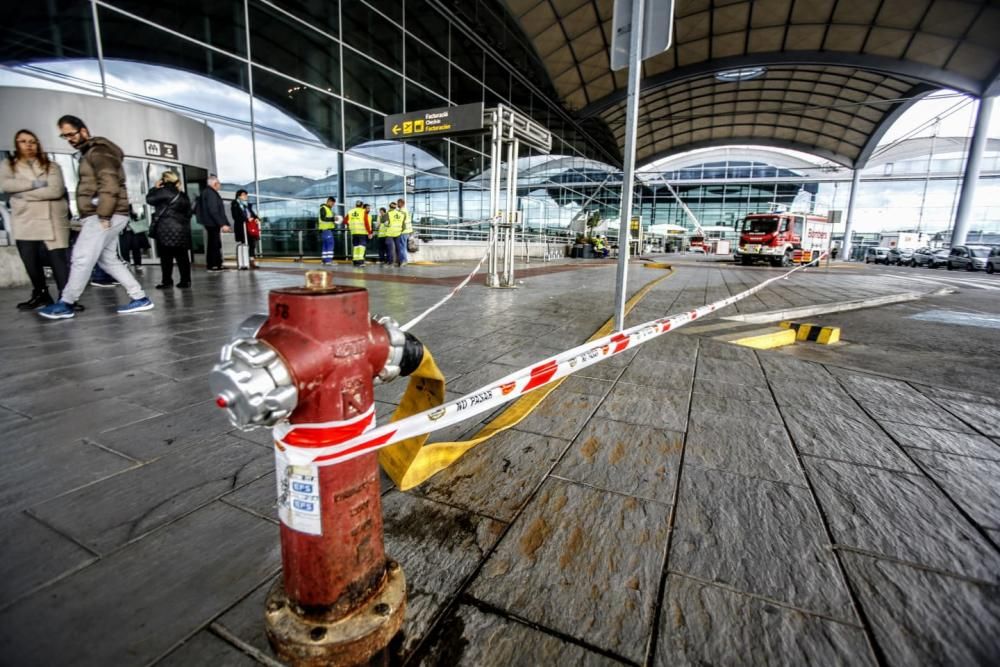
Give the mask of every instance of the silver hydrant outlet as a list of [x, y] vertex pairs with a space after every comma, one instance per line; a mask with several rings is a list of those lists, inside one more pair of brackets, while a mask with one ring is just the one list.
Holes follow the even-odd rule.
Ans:
[[374, 380], [376, 385], [390, 382], [401, 375], [401, 363], [403, 359], [406, 342], [406, 334], [399, 327], [398, 322], [388, 316], [376, 316], [372, 318], [386, 330], [389, 340], [389, 353], [382, 369]]
[[209, 374], [209, 384], [219, 406], [226, 409], [231, 423], [242, 430], [271, 426], [290, 415], [297, 405], [297, 391], [290, 373], [277, 353], [270, 345], [255, 338], [239, 338], [223, 347], [220, 360]]

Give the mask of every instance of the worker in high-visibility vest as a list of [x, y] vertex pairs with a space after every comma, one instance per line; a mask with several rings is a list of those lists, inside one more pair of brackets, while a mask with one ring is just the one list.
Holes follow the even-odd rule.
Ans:
[[397, 240], [397, 253], [398, 265], [405, 265], [408, 259], [407, 248], [408, 240], [413, 231], [412, 224], [412, 219], [410, 213], [405, 206], [405, 200], [401, 198], [397, 200], [397, 211], [401, 211], [404, 217], [401, 233]]
[[358, 200], [355, 206], [348, 212], [347, 221], [352, 240], [352, 258], [354, 266], [363, 266], [368, 241], [372, 236], [370, 219], [362, 201]]
[[337, 217], [334, 211], [336, 202], [336, 198], [331, 196], [327, 198], [325, 203], [321, 205], [318, 218], [317, 227], [320, 231], [321, 239], [322, 264], [328, 264], [332, 263], [334, 254], [334, 231], [337, 221]]
[[389, 221], [387, 233], [387, 245], [390, 255], [390, 263], [400, 267], [400, 258], [398, 245], [405, 223], [406, 216], [405, 212], [398, 210], [396, 202], [391, 202], [388, 213]]
[[380, 207], [377, 220], [376, 236], [379, 255], [379, 260], [381, 264], [389, 264], [389, 254], [387, 245], [389, 221], [388, 210], [384, 207]]

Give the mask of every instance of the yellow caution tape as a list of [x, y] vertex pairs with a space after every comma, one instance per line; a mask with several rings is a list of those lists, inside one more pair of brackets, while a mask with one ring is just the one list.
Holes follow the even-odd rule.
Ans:
[[[470, 440], [425, 444], [430, 434], [412, 437], [379, 450], [379, 461], [386, 473], [401, 490], [407, 490], [420, 484], [450, 465], [470, 449], [495, 435], [516, 425], [530, 414], [546, 397], [562, 383], [563, 378], [534, 390], [515, 401]], [[429, 351], [425, 346], [423, 362], [411, 376], [406, 390], [391, 420], [393, 422], [443, 404], [445, 397], [445, 379]], [[645, 285], [625, 304], [625, 313], [630, 312], [654, 286], [673, 274], [672, 269], [666, 265], [671, 272], [656, 278]], [[600, 339], [610, 334], [614, 327], [614, 318], [607, 321], [588, 341]]]

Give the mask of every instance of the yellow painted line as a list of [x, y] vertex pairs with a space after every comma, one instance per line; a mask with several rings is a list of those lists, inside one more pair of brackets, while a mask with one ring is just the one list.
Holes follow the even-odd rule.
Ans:
[[839, 327], [826, 327], [814, 324], [802, 323], [787, 321], [779, 322], [780, 327], [795, 331], [797, 340], [802, 341], [814, 342], [826, 345], [833, 344], [839, 342], [841, 331]]
[[666, 269], [672, 269], [671, 264], [658, 262], [647, 262], [642, 264], [645, 268]]
[[741, 332], [722, 336], [715, 338], [730, 343], [757, 349], [770, 349], [793, 344], [796, 339], [796, 333], [794, 329], [768, 327], [767, 328]]

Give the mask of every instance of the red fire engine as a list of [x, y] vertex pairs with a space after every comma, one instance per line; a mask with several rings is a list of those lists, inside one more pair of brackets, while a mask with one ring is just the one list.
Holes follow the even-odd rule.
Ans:
[[739, 256], [742, 264], [747, 265], [759, 260], [769, 261], [773, 266], [786, 266], [796, 263], [807, 263], [812, 261], [828, 249], [832, 230], [832, 225], [826, 217], [793, 213], [752, 213], [744, 219], [741, 229], [739, 247]]

